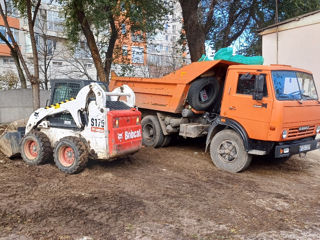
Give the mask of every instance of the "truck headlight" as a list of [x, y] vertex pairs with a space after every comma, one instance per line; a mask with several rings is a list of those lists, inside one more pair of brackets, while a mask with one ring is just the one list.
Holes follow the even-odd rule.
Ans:
[[320, 124], [318, 127], [317, 125], [316, 132], [318, 135], [320, 132]]
[[287, 138], [288, 134], [287, 130], [283, 130], [282, 135], [282, 136], [283, 139]]

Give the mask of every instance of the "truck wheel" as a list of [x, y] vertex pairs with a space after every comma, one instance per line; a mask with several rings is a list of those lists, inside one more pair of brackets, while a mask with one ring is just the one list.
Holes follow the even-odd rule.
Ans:
[[161, 146], [162, 147], [166, 147], [170, 144], [172, 137], [171, 135], [166, 135], [165, 137], [164, 135], [164, 140]]
[[250, 165], [252, 157], [246, 151], [242, 139], [237, 133], [230, 129], [226, 129], [219, 132], [214, 136], [211, 142], [210, 148], [210, 152], [211, 158], [214, 164], [220, 169], [222, 169], [232, 173], [236, 173], [244, 170]]
[[37, 131], [32, 131], [23, 137], [21, 144], [21, 155], [24, 161], [29, 165], [37, 165], [45, 163], [47, 160], [52, 159], [52, 148], [50, 142], [48, 138], [44, 133]]
[[145, 146], [158, 148], [156, 147], [161, 147], [164, 141], [164, 135], [161, 128], [160, 124], [156, 116], [151, 115], [147, 115], [142, 119], [141, 123], [142, 127], [143, 143]]
[[61, 171], [66, 173], [71, 174], [77, 173], [84, 169], [88, 161], [88, 151], [87, 147], [83, 141], [79, 138], [75, 137], [65, 137], [60, 140], [57, 143], [54, 150], [54, 161], [56, 165]]
[[202, 111], [206, 110], [212, 106], [217, 98], [219, 93], [220, 85], [219, 87], [219, 82], [214, 78], [200, 78], [192, 83], [189, 89], [188, 96], [187, 98], [188, 102], [195, 110]]

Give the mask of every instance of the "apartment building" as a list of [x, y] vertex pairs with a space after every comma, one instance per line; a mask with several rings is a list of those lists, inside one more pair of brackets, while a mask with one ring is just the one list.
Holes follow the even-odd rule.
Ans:
[[153, 77], [159, 77], [175, 70], [186, 64], [190, 63], [190, 57], [187, 46], [186, 42], [182, 42], [181, 37], [184, 33], [183, 28], [182, 8], [177, 0], [168, 0], [167, 2], [171, 9], [173, 9], [172, 13], [167, 16], [167, 21], [164, 25], [162, 31], [157, 31], [157, 34], [151, 37], [151, 36], [147, 38], [147, 64], [150, 76]]
[[[47, 82], [51, 79], [61, 78], [84, 79], [89, 79], [96, 80], [97, 78], [90, 52], [85, 41], [79, 43], [73, 52], [68, 46], [66, 37], [63, 31], [63, 24], [65, 20], [62, 11], [62, 7], [58, 1], [52, 0], [42, 0], [41, 6], [38, 13], [35, 28], [35, 35], [39, 59], [41, 84], [44, 89], [48, 87]], [[1, 4], [7, 8], [8, 17], [8, 21], [15, 38], [28, 65], [32, 68], [32, 50], [30, 36], [28, 30], [28, 24], [27, 19], [20, 16], [18, 12], [13, 6], [12, 1], [6, 0], [6, 6], [2, 0]], [[8, 73], [16, 72], [16, 67], [13, 59], [11, 56], [9, 47], [2, 41], [0, 41], [0, 75], [4, 75]], [[2, 18], [0, 18], [0, 30], [6, 36], [6, 30]]]
[[[129, 23], [123, 22], [119, 26], [120, 32], [120, 38], [117, 40], [114, 52], [114, 62], [112, 69], [118, 74], [122, 74], [145, 77], [158, 77], [174, 70], [189, 62], [190, 61], [187, 52], [179, 42], [180, 36], [182, 32], [182, 16], [180, 6], [177, 0], [169, 0], [169, 4], [175, 9], [164, 24], [164, 31], [158, 31], [155, 36], [149, 36], [142, 32], [131, 32]], [[35, 28], [40, 68], [40, 78], [42, 82], [42, 87], [46, 89], [48, 80], [57, 78], [88, 79], [96, 80], [97, 76], [90, 52], [85, 41], [80, 41], [74, 51], [71, 51], [68, 46], [66, 37], [63, 30], [63, 24], [65, 20], [62, 11], [62, 7], [57, 0], [43, 0], [38, 14]], [[13, 6], [11, 1], [6, 0], [9, 23], [16, 39], [27, 62], [32, 68], [32, 50], [27, 21], [25, 18], [19, 16], [18, 12]], [[9, 71], [17, 71], [13, 60], [10, 55], [10, 50], [4, 43], [0, 41], [0, 74], [2, 75]], [[2, 19], [0, 19], [0, 30], [5, 34], [5, 28]], [[102, 46], [100, 50], [104, 57], [103, 51], [107, 48]]]
[[[7, 19], [10, 27], [15, 39], [18, 41], [21, 38], [19, 28], [20, 30], [20, 21], [18, 17], [18, 13], [16, 9], [13, 7], [13, 3], [12, 2], [8, 2], [6, 11], [8, 15]], [[10, 70], [15, 66], [14, 63], [13, 58], [12, 60], [10, 50], [9, 48], [4, 41], [0, 39], [0, 73], [2, 73]], [[0, 18], [0, 32], [11, 42], [12, 42], [9, 37], [8, 39], [6, 28], [4, 26], [4, 22], [2, 18]], [[1, 5], [2, 4], [4, 2], [0, 1]]]

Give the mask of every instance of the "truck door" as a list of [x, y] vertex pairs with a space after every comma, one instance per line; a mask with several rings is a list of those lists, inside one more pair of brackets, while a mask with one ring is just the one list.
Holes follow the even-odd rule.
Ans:
[[[266, 72], [254, 70], [249, 72], [245, 71], [241, 72], [234, 71], [230, 71], [227, 78], [222, 107], [221, 115], [227, 117], [236, 121], [244, 127], [248, 134], [249, 138], [261, 140], [267, 140], [272, 110], [273, 100], [271, 88], [271, 82], [270, 75]], [[253, 99], [253, 96], [256, 77], [260, 74], [264, 74], [265, 76], [264, 90], [263, 99], [258, 101]]]

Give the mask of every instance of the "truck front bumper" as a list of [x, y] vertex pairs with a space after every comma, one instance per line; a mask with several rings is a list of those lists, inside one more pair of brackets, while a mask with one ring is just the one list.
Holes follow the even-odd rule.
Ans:
[[277, 145], [275, 148], [275, 157], [277, 158], [288, 157], [292, 155], [301, 153], [305, 153], [309, 151], [315, 150], [320, 148], [320, 139], [311, 140], [309, 139], [307, 140], [303, 140], [286, 143]]

